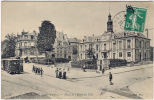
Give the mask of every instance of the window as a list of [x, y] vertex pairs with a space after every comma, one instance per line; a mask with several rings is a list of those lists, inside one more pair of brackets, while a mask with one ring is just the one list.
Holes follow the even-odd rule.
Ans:
[[98, 52], [98, 45], [96, 45], [96, 49]]
[[140, 46], [141, 49], [141, 40], [139, 44]]
[[119, 49], [122, 49], [122, 41], [119, 41]]
[[31, 51], [31, 55], [34, 55], [34, 51], [32, 49]]
[[27, 50], [26, 51], [25, 49], [24, 54], [27, 55]]
[[96, 54], [96, 58], [98, 59], [98, 54]]
[[89, 48], [92, 48], [92, 44], [89, 44]]
[[131, 52], [127, 52], [127, 57], [131, 57]]
[[119, 52], [119, 57], [122, 57], [122, 52]]
[[115, 53], [113, 53], [113, 59], [115, 59]]
[[131, 40], [127, 40], [127, 48], [131, 48], [130, 43], [131, 45]]
[[82, 58], [82, 53], [81, 55], [81, 60]]
[[33, 34], [31, 37], [31, 40], [35, 39], [34, 38]]
[[150, 46], [150, 42], [148, 40], [146, 43], [146, 48], [149, 48]]
[[26, 40], [28, 37], [26, 34], [25, 36]]
[[114, 42], [113, 44], [113, 48], [115, 51], [116, 47], [116, 42]]
[[27, 42], [26, 43], [25, 41], [24, 46], [27, 47]]
[[106, 50], [106, 44], [104, 44], [104, 50]]

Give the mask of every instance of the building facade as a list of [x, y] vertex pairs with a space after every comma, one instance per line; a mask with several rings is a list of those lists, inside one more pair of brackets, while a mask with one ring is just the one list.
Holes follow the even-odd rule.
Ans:
[[70, 59], [72, 61], [78, 60], [78, 56], [79, 58], [78, 53], [79, 53], [78, 50], [79, 40], [76, 38], [68, 38], [67, 35], [62, 32], [57, 32], [56, 35], [55, 44], [54, 42], [55, 56], [57, 58], [61, 58]]
[[83, 60], [87, 59], [86, 51], [90, 48], [93, 48], [95, 57], [97, 58], [98, 66], [103, 64], [102, 63], [107, 59], [124, 59], [128, 61], [126, 62], [139, 62], [143, 61], [150, 60], [150, 39], [146, 38], [142, 33], [131, 32], [125, 31], [118, 33], [114, 33], [113, 30], [113, 24], [111, 19], [111, 15], [109, 14], [108, 18], [107, 27], [107, 32], [105, 32], [102, 34], [98, 36], [85, 36], [83, 40], [80, 42], [79, 47], [79, 60]]
[[38, 50], [36, 46], [37, 42], [37, 34], [34, 30], [32, 33], [24, 32], [24, 31], [20, 34], [22, 35], [17, 35], [17, 39], [16, 43], [17, 41], [16, 45], [16, 49], [15, 53], [17, 57], [26, 58], [24, 57], [32, 58], [37, 56], [38, 54]]
[[55, 57], [58, 58], [68, 58], [68, 39], [67, 35], [62, 32], [56, 32], [56, 37], [54, 45], [55, 53]]

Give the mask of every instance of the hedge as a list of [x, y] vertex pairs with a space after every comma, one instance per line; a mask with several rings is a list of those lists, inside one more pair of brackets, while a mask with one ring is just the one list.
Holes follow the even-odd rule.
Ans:
[[109, 63], [109, 67], [113, 67], [126, 66], [127, 64], [127, 60], [119, 59], [109, 59], [110, 65]]

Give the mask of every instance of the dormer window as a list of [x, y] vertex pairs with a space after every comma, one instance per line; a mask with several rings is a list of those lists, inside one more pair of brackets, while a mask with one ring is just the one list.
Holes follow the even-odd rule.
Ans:
[[31, 37], [31, 40], [35, 39], [34, 38], [33, 34]]
[[126, 36], [126, 33], [124, 33], [124, 36]]

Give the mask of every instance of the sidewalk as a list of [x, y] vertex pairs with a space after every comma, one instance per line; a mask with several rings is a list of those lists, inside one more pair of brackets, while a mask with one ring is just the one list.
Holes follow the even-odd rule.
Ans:
[[[88, 78], [92, 78], [104, 76], [108, 75], [110, 71], [112, 74], [118, 74], [128, 72], [142, 69], [146, 68], [150, 68], [152, 64], [149, 64], [145, 65], [138, 66], [126, 67], [128, 66], [124, 67], [118, 67], [110, 69], [105, 71], [103, 75], [100, 71], [100, 73], [96, 73], [96, 71], [95, 70], [91, 71], [90, 69], [90, 72], [88, 68], [88, 70], [85, 71], [87, 72], [83, 72], [83, 70], [79, 68], [70, 68], [70, 69], [67, 73], [68, 80], [69, 79], [73, 79], [86, 78], [84, 77]], [[50, 65], [50, 68], [48, 65], [44, 65], [29, 63], [30, 64], [25, 63], [24, 65], [26, 65], [23, 67], [27, 69], [25, 70], [31, 70], [32, 72], [32, 66], [34, 65], [38, 67], [42, 67], [44, 71], [44, 75], [47, 75], [53, 77], [57, 76], [55, 74], [55, 72], [56, 68], [54, 67], [52, 66], [54, 65]]]

